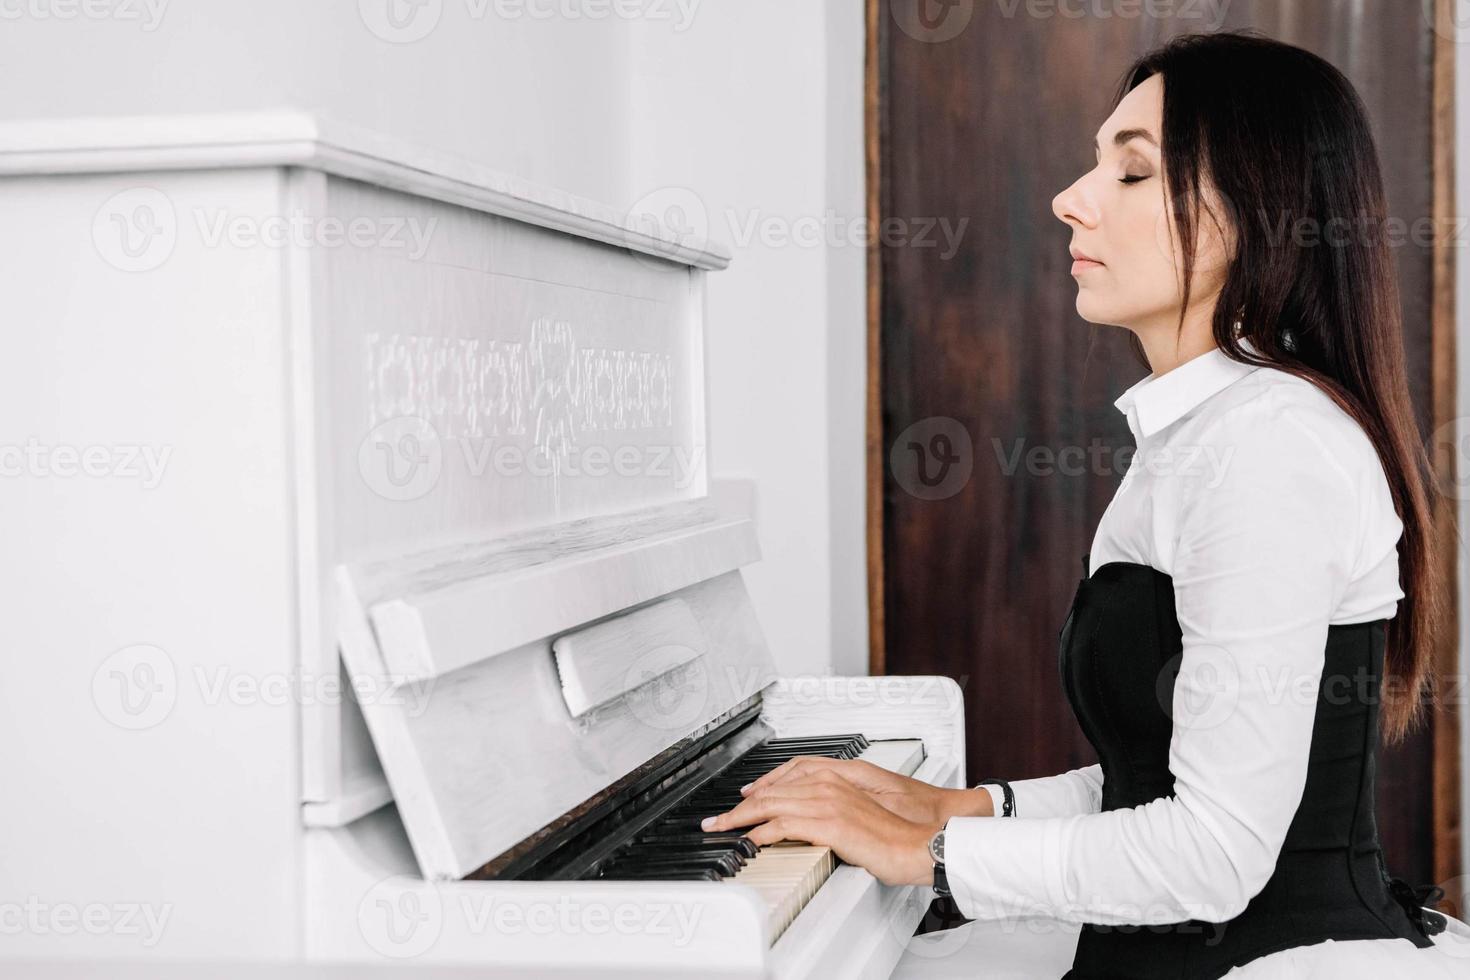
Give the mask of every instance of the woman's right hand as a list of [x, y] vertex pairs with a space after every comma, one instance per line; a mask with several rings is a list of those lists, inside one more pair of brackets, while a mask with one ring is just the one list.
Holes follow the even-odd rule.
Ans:
[[834, 773], [866, 793], [882, 806], [903, 819], [938, 828], [953, 816], [994, 816], [993, 800], [985, 788], [965, 789], [948, 789], [907, 777], [862, 760], [836, 760], [823, 757], [797, 756], [741, 789], [742, 796], [748, 796], [776, 785], [801, 781], [826, 772]]

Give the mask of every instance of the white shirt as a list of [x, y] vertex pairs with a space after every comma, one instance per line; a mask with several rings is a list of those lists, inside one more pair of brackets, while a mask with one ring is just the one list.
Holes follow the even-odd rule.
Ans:
[[[1070, 922], [1151, 925], [1198, 919], [1219, 923], [1238, 915], [1267, 882], [1303, 793], [1328, 626], [1393, 616], [1403, 593], [1399, 585], [1397, 544], [1402, 530], [1376, 450], [1359, 425], [1316, 386], [1278, 369], [1243, 366], [1216, 349], [1132, 385], [1114, 404], [1126, 417], [1139, 448], [1100, 522], [1090, 551], [1089, 572], [1113, 560], [1143, 563], [1172, 576], [1184, 651], [1174, 693], [1169, 761], [1177, 795], [1102, 813], [1100, 764], [1045, 778], [1013, 781], [1017, 818], [953, 818], [946, 832], [946, 872], [958, 908], [979, 921], [1038, 914]], [[988, 784], [997, 814], [1001, 814], [1001, 788]]]

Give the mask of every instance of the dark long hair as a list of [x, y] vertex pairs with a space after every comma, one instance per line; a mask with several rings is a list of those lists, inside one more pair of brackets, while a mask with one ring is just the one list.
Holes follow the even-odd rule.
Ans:
[[[1327, 61], [1305, 50], [1247, 31], [1180, 35], [1140, 58], [1123, 74], [1113, 105], [1152, 74], [1163, 77], [1161, 152], [1168, 200], [1176, 202], [1174, 229], [1183, 245], [1184, 300], [1180, 313], [1181, 329], [1195, 264], [1195, 229], [1200, 216], [1202, 177], [1217, 189], [1224, 215], [1204, 204], [1206, 213], [1236, 234], [1212, 324], [1214, 340], [1231, 360], [1285, 370], [1318, 385], [1360, 424], [1378, 451], [1404, 531], [1399, 544], [1401, 600], [1387, 631], [1380, 720], [1385, 743], [1398, 742], [1424, 718], [1424, 698], [1436, 689], [1430, 667], [1448, 615], [1447, 585], [1435, 544], [1427, 488], [1434, 474], [1417, 425], [1407, 383], [1398, 284], [1384, 230], [1387, 212], [1379, 161], [1363, 104], [1348, 79]], [[1235, 321], [1261, 355], [1253, 356], [1236, 341]], [[1130, 338], [1136, 357], [1148, 366], [1136, 334]], [[1293, 227], [1318, 230], [1316, 235], [1291, 234]]]

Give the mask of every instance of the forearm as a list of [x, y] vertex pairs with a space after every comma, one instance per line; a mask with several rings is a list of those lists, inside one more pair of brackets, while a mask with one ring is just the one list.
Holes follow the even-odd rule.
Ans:
[[[1057, 775], [1010, 781], [1015, 800], [1016, 817], [1034, 818], [1057, 817], [1100, 812], [1103, 787], [1103, 776], [1100, 764], [1094, 764]], [[994, 787], [994, 792], [999, 793], [1000, 787]]]
[[939, 802], [939, 815], [941, 824], [953, 817], [968, 817], [995, 816], [995, 811], [991, 795], [982, 787], [963, 789], [950, 789], [944, 790]]
[[[1102, 780], [1101, 766], [1095, 764], [1055, 776], [1011, 781], [1017, 804], [1017, 816], [1041, 817], [1063, 816], [1100, 811]], [[1002, 791], [998, 785], [990, 784], [973, 788], [942, 790], [938, 805], [938, 820], [942, 822], [954, 817], [997, 816]]]

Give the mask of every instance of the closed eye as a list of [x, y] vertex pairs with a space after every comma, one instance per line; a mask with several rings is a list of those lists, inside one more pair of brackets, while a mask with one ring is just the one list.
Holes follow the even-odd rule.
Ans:
[[1148, 179], [1150, 175], [1131, 175], [1120, 179], [1119, 183], [1132, 184]]

